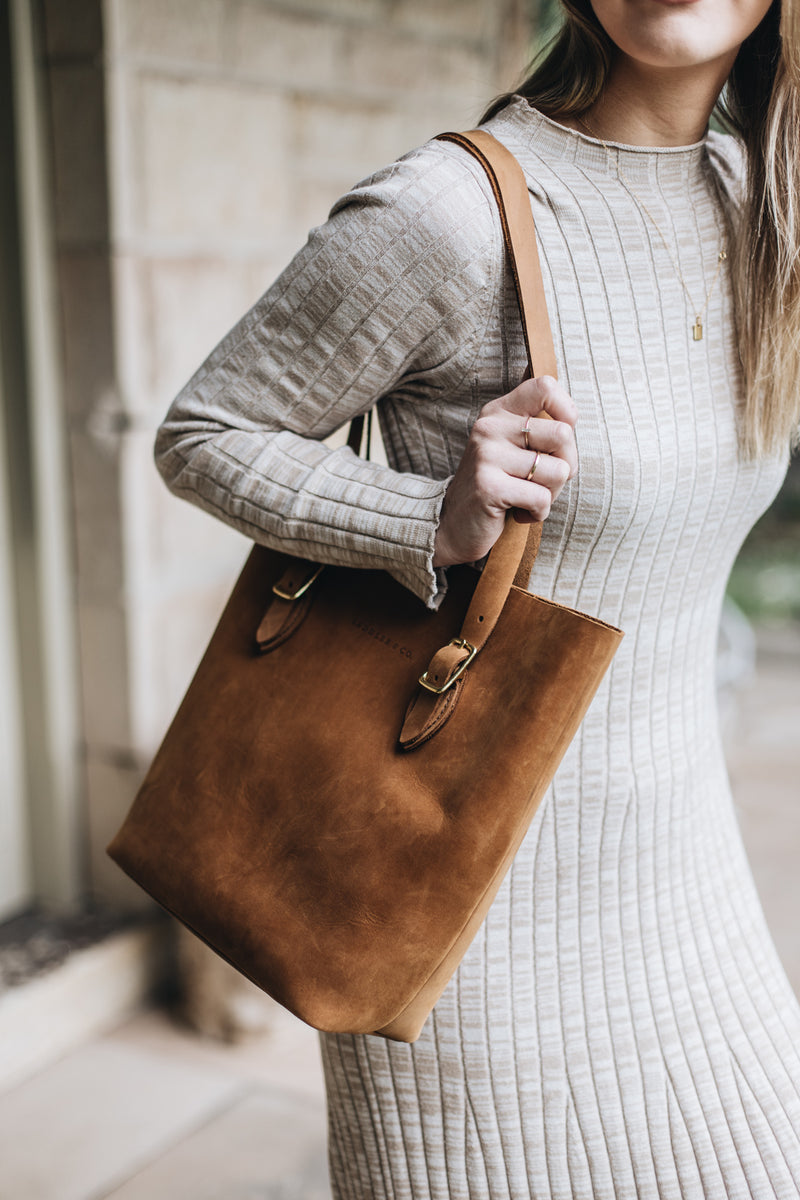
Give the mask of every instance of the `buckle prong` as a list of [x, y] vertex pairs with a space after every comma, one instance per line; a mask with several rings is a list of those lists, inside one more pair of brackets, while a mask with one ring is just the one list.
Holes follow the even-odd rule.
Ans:
[[273, 585], [272, 590], [275, 595], [280, 598], [289, 601], [293, 601], [298, 599], [304, 595], [318, 577], [324, 568], [325, 563], [315, 567], [313, 571], [292, 591], [285, 590], [280, 587], [280, 581]]
[[442, 685], [434, 684], [428, 680], [428, 670], [425, 671], [418, 681], [423, 688], [437, 695], [443, 694], [456, 683], [477, 654], [477, 648], [465, 639], [461, 638], [453, 638], [448, 644], [468, 651], [466, 658], [459, 664], [456, 669]]

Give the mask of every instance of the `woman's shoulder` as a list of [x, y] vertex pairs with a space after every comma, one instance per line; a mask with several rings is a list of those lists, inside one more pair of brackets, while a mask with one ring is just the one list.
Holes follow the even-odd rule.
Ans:
[[741, 207], [745, 195], [746, 179], [746, 158], [744, 145], [740, 139], [735, 136], [712, 130], [708, 132], [706, 144], [709, 163], [725, 195], [737, 208]]
[[420, 250], [453, 243], [463, 245], [465, 255], [473, 252], [478, 244], [494, 244], [500, 234], [499, 218], [489, 182], [480, 164], [468, 153], [452, 143], [431, 139], [363, 179], [337, 200], [328, 217], [338, 222], [351, 222], [382, 237], [400, 237], [411, 240]]

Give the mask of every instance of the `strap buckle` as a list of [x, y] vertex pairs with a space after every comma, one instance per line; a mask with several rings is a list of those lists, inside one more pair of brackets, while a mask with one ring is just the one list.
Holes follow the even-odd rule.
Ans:
[[273, 585], [272, 590], [275, 596], [288, 601], [293, 601], [298, 599], [304, 595], [316, 580], [324, 568], [324, 564], [319, 565], [313, 565], [313, 568], [307, 576], [292, 590], [281, 587], [282, 579]]
[[461, 638], [453, 638], [448, 644], [468, 651], [466, 658], [460, 662], [454, 672], [441, 685], [432, 683], [428, 679], [428, 669], [419, 679], [419, 684], [427, 690], [437, 695], [443, 694], [456, 683], [477, 654], [477, 648], [465, 639]]

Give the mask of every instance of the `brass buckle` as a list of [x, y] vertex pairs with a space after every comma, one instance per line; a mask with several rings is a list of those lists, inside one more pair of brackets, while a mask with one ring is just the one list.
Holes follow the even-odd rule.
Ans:
[[323, 570], [325, 563], [317, 566], [301, 584], [292, 592], [286, 591], [280, 588], [278, 583], [272, 586], [272, 590], [275, 595], [283, 600], [293, 601], [302, 597], [315, 581]]
[[454, 638], [448, 644], [468, 651], [468, 655], [457, 667], [453, 674], [441, 685], [432, 684], [428, 679], [427, 669], [419, 679], [419, 684], [427, 690], [435, 694], [439, 695], [445, 692], [456, 683], [477, 654], [477, 648], [470, 643], [466, 639]]

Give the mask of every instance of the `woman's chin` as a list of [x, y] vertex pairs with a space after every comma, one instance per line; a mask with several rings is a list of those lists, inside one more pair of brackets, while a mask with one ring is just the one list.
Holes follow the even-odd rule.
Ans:
[[739, 5], [727, 0], [592, 0], [592, 7], [597, 18], [611, 40], [625, 57], [643, 66], [662, 70], [675, 69], [682, 70], [714, 63], [724, 64], [735, 57], [740, 45], [758, 24], [768, 6], [768, 0], [743, 0]]

